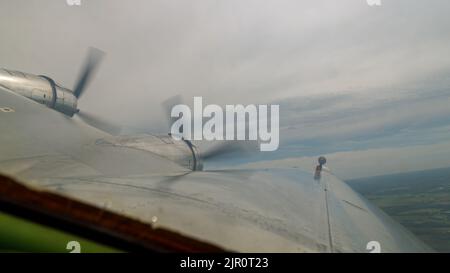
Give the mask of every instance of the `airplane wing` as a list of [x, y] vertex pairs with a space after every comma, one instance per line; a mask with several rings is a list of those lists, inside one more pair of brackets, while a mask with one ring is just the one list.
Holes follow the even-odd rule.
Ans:
[[247, 252], [368, 252], [367, 247], [375, 242], [379, 244], [382, 252], [424, 252], [432, 250], [418, 240], [411, 234], [332, 175], [324, 172], [320, 180], [315, 180], [312, 173], [291, 169], [240, 170], [194, 172], [150, 151], [128, 147], [102, 144], [110, 135], [52, 110], [0, 87], [0, 173], [25, 181], [26, 185], [68, 197], [150, 224], [156, 228], [161, 227], [232, 251]]

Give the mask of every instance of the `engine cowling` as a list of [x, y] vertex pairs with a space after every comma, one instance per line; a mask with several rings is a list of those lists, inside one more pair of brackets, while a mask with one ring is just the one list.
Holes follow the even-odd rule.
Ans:
[[0, 69], [0, 86], [11, 91], [21, 95], [41, 104], [45, 105], [66, 115], [71, 116], [78, 112], [77, 105], [77, 99], [71, 90], [63, 87], [54, 82], [51, 78], [44, 76], [39, 76], [22, 72], [3, 69]]

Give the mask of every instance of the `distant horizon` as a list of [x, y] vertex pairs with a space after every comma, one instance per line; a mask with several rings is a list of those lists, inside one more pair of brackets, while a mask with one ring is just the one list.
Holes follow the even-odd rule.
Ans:
[[411, 174], [415, 174], [428, 172], [443, 171], [449, 171], [450, 173], [450, 166], [446, 167], [444, 167], [432, 169], [427, 169], [411, 171], [405, 172], [393, 173], [378, 175], [365, 177], [361, 177], [343, 180], [346, 182], [353, 182], [357, 180], [370, 179], [383, 178], [383, 177], [407, 175]]

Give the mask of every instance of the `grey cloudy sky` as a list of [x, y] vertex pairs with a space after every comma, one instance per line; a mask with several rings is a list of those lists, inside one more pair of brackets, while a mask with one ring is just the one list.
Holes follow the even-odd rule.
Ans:
[[[256, 0], [196, 0], [184, 1], [158, 0], [82, 0], [81, 7], [69, 7], [64, 0], [0, 0], [0, 66], [32, 73], [48, 75], [70, 88], [76, 79], [87, 48], [93, 46], [108, 53], [97, 76], [80, 102], [80, 108], [108, 118], [122, 125], [157, 131], [165, 131], [160, 103], [169, 97], [180, 93], [189, 101], [193, 95], [202, 95], [208, 103], [281, 103], [281, 147], [277, 153], [254, 156], [251, 160], [262, 160], [334, 154], [340, 161], [339, 169], [348, 177], [365, 176], [360, 172], [354, 172], [354, 153], [365, 157], [365, 173], [369, 175], [450, 165], [450, 152], [441, 152], [434, 162], [422, 158], [432, 155], [436, 146], [447, 142], [450, 131], [450, 26], [450, 2], [445, 0], [384, 0], [381, 7], [369, 7], [364, 0], [264, 1]], [[381, 157], [392, 158], [394, 149], [403, 163], [387, 167], [379, 164]]]

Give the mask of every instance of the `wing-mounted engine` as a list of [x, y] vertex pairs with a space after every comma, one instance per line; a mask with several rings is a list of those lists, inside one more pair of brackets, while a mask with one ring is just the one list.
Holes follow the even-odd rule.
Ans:
[[51, 78], [44, 76], [39, 76], [17, 71], [12, 71], [4, 69], [0, 69], [0, 86], [37, 102], [45, 105], [66, 115], [71, 116], [78, 112], [77, 105], [77, 99], [72, 91], [57, 84]]
[[73, 90], [63, 87], [47, 76], [41, 76], [15, 71], [0, 69], [0, 87], [1, 87], [47, 106], [70, 117], [76, 114], [87, 123], [98, 128], [97, 124], [101, 124], [103, 122], [95, 116], [82, 112], [77, 108], [78, 100], [84, 93], [104, 54], [101, 50], [90, 48], [85, 64], [80, 73], [80, 75]]
[[190, 141], [184, 140], [177, 141], [170, 136], [158, 136], [146, 134], [138, 134], [140, 135], [126, 136], [113, 136], [97, 140], [95, 145], [106, 145], [118, 147], [124, 147], [131, 148], [153, 153], [172, 161], [188, 169], [195, 171], [199, 171], [203, 170], [203, 166], [198, 149]]

